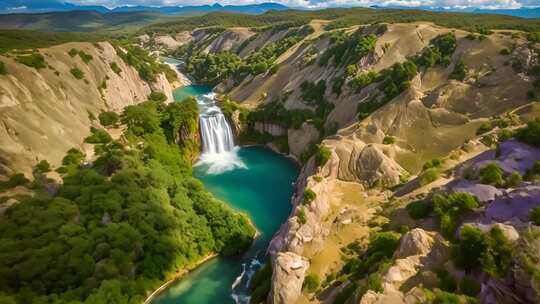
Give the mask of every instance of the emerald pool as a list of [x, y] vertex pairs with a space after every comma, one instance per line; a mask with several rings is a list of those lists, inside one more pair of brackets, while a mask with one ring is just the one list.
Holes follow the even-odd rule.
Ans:
[[[240, 256], [227, 258], [221, 257], [211, 260], [173, 284], [153, 300], [153, 304], [166, 304], [179, 303], [183, 304], [248, 303], [247, 294], [247, 285], [250, 277], [264, 259], [268, 244], [273, 235], [287, 218], [291, 209], [290, 201], [293, 191], [293, 183], [298, 175], [298, 168], [295, 163], [283, 156], [263, 147], [255, 146], [237, 148], [235, 152], [244, 166], [233, 168], [227, 171], [218, 173], [209, 173], [208, 167], [212, 164], [195, 165], [194, 170], [194, 175], [203, 182], [206, 188], [217, 197], [234, 208], [249, 215], [260, 234], [249, 250]], [[210, 92], [210, 88], [202, 86], [188, 86], [176, 90], [174, 96], [177, 101], [189, 96], [199, 97]]]

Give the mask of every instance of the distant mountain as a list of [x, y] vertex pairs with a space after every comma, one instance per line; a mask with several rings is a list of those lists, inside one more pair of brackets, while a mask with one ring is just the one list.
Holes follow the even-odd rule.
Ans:
[[26, 13], [22, 14], [6, 14], [0, 15], [0, 29], [19, 29], [58, 32], [82, 32], [105, 31], [116, 31], [132, 27], [138, 27], [146, 25], [163, 17], [163, 15], [155, 12], [129, 12], [117, 13], [113, 12], [107, 13], [103, 13], [92, 11], [74, 10], [76, 11], [68, 11], [54, 12], [30, 14]]
[[154, 11], [169, 15], [188, 15], [205, 14], [211, 12], [230, 12], [252, 14], [261, 14], [271, 10], [287, 10], [289, 7], [276, 3], [266, 3], [250, 5], [229, 5], [223, 6], [217, 3], [213, 5], [189, 6], [171, 6], [159, 7], [137, 6], [126, 6], [118, 7], [112, 10], [114, 12], [124, 12], [147, 11]]
[[534, 8], [507, 9], [494, 9], [468, 8], [450, 8], [444, 7], [422, 6], [415, 7], [403, 6], [371, 6], [372, 8], [379, 9], [391, 9], [414, 10], [422, 10], [438, 12], [452, 12], [475, 13], [494, 14], [507, 15], [525, 18], [540, 18], [540, 7]]
[[0, 14], [27, 13], [43, 13], [54, 12], [77, 11], [93, 11], [101, 13], [120, 12], [155, 12], [167, 15], [199, 15], [211, 12], [231, 12], [251, 14], [261, 14], [271, 10], [288, 10], [287, 6], [276, 3], [265, 3], [249, 5], [229, 5], [223, 6], [217, 3], [213, 5], [187, 6], [165, 6], [161, 7], [145, 6], [123, 6], [112, 9], [102, 6], [91, 6], [77, 5], [65, 2], [58, 1], [28, 0], [0, 0]]

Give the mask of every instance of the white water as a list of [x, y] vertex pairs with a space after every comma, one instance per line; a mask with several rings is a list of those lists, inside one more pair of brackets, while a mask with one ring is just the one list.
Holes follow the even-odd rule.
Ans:
[[253, 275], [263, 266], [257, 258], [253, 258], [248, 266], [246, 270], [246, 263], [242, 263], [242, 270], [241, 274], [237, 277], [231, 287], [232, 291], [232, 297], [236, 304], [246, 304], [250, 303], [249, 288]]
[[210, 93], [197, 98], [200, 111], [200, 131], [202, 142], [202, 153], [199, 160], [195, 166], [208, 165], [207, 174], [219, 174], [237, 168], [246, 168], [245, 164], [241, 161], [237, 154], [238, 148], [234, 144], [234, 138], [232, 130], [221, 110], [215, 103], [215, 93]]

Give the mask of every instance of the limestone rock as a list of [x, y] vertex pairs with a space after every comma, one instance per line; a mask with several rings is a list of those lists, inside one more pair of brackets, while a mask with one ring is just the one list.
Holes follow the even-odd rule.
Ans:
[[415, 255], [426, 255], [430, 252], [434, 242], [433, 234], [419, 228], [415, 228], [402, 236], [399, 247], [396, 252], [394, 256], [395, 258], [400, 259]]
[[364, 182], [370, 185], [373, 185], [378, 182], [382, 182], [383, 185], [390, 186], [397, 185], [400, 181], [400, 175], [403, 170], [396, 162], [388, 157], [379, 149], [374, 145], [367, 145], [361, 152], [356, 160], [355, 166], [356, 166], [355, 170], [359, 181]]
[[485, 217], [489, 220], [501, 222], [514, 221], [528, 222], [530, 210], [540, 205], [540, 186], [532, 186], [532, 185], [516, 189], [508, 194], [493, 201], [485, 210]]
[[279, 252], [273, 263], [273, 267], [272, 284], [268, 300], [268, 303], [277, 304], [284, 304], [293, 303], [297, 300], [301, 293], [302, 285], [305, 277], [305, 273], [309, 266], [309, 262], [304, 258], [292, 252]]
[[316, 127], [309, 123], [303, 123], [300, 129], [288, 129], [288, 140], [290, 153], [298, 157], [301, 155], [304, 150], [308, 148], [311, 143], [316, 142], [319, 138], [319, 132]]

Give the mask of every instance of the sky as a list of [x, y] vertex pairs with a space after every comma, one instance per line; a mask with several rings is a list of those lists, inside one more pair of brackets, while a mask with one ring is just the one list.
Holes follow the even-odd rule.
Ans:
[[[222, 1], [212, 0], [64, 0], [62, 1], [83, 5], [103, 5], [109, 7], [113, 7], [125, 5], [143, 5], [162, 6], [179, 5], [183, 6], [188, 5], [215, 4], [213, 3], [240, 5], [267, 2], [277, 2], [292, 7], [321, 8], [331, 7], [364, 6], [378, 5], [383, 6], [430, 6], [456, 8], [465, 8], [470, 7], [490, 9], [502, 9], [528, 7], [540, 7], [540, 0], [272, 0], [226, 0]], [[25, 0], [31, 2], [57, 2], [63, 0]], [[26, 2], [23, 0], [14, 0], [18, 2]], [[0, 0], [1, 1], [11, 1], [9, 0]]]

